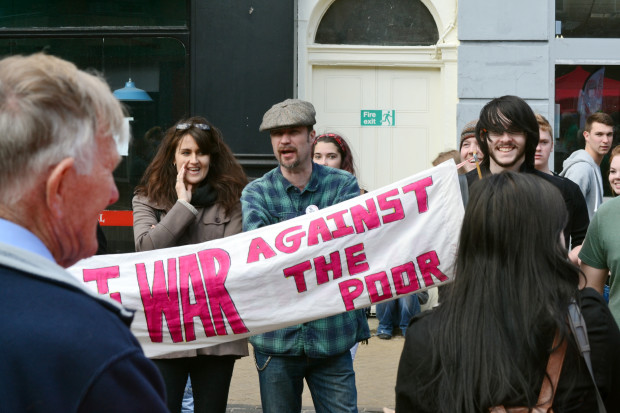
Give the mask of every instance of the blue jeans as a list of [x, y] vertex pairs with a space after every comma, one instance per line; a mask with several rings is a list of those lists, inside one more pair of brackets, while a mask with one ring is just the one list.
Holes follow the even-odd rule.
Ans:
[[399, 326], [404, 337], [410, 319], [421, 311], [420, 305], [416, 294], [412, 294], [407, 296], [398, 298], [398, 299], [380, 303], [376, 305], [376, 315], [379, 322], [377, 330], [377, 334], [387, 334], [391, 336], [394, 326]]
[[188, 378], [183, 397], [182, 402], [182, 406], [181, 413], [194, 413], [194, 401], [192, 388], [191, 384], [191, 380], [192, 379]]
[[303, 381], [305, 377], [312, 397], [316, 413], [328, 413], [332, 412], [357, 413], [357, 394], [351, 353], [347, 351], [339, 355], [323, 358], [311, 358], [304, 356], [269, 356], [255, 350], [254, 354], [259, 376], [262, 409], [264, 413], [293, 413], [301, 411], [302, 403]]

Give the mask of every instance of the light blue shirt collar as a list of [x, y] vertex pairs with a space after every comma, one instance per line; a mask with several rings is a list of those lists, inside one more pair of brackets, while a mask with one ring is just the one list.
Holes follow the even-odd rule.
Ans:
[[55, 263], [55, 261], [51, 253], [41, 240], [37, 238], [34, 234], [21, 226], [7, 220], [0, 218], [0, 243], [4, 243], [23, 249], [41, 256]]

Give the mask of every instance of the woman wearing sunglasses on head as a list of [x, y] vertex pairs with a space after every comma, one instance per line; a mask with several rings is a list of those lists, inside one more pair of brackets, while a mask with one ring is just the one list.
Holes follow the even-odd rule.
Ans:
[[[133, 199], [134, 223], [134, 235], [136, 252], [199, 243], [236, 234], [242, 231], [240, 195], [247, 182], [245, 174], [229, 148], [223, 141], [220, 131], [203, 117], [193, 117], [178, 122], [168, 130], [153, 160], [146, 170]], [[196, 412], [225, 412], [234, 363], [237, 358], [248, 355], [247, 339], [196, 350], [176, 352], [153, 360], [163, 375], [166, 386], [169, 410], [179, 413], [188, 375], [191, 379]]]

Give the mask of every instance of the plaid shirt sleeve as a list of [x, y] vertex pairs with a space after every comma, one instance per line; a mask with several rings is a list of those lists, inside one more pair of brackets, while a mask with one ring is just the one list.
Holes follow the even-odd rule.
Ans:
[[246, 186], [242, 193], [241, 199], [242, 211], [243, 231], [245, 232], [269, 225], [273, 223], [267, 205], [268, 197], [261, 190], [261, 186], [259, 181], [254, 181]]
[[332, 204], [336, 204], [353, 198], [360, 195], [360, 189], [356, 178], [352, 174], [348, 179], [344, 180], [344, 181], [337, 193], [336, 198]]

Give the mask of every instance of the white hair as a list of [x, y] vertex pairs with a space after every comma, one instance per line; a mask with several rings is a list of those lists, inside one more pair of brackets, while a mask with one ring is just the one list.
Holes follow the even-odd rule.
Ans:
[[19, 201], [23, 195], [32, 190], [40, 176], [46, 174], [50, 167], [69, 157], [74, 158], [77, 172], [81, 174], [89, 174], [95, 154], [97, 138], [111, 135], [121, 143], [129, 139], [128, 132], [123, 128], [124, 112], [122, 105], [112, 94], [108, 85], [100, 76], [79, 70], [74, 64], [53, 56], [38, 53], [30, 56], [13, 56], [0, 60], [0, 166], [0, 204], [10, 206]]

